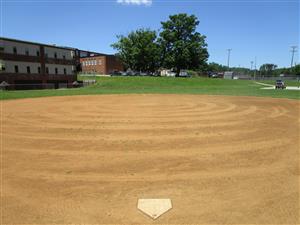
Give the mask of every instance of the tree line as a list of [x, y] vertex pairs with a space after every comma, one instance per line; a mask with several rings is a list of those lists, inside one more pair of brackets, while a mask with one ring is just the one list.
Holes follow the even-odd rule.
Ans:
[[238, 67], [229, 67], [216, 63], [207, 63], [209, 55], [207, 48], [206, 37], [195, 30], [200, 23], [198, 19], [195, 15], [182, 14], [170, 15], [168, 20], [161, 23], [160, 33], [154, 30], [142, 28], [131, 32], [126, 36], [122, 35], [117, 36], [118, 41], [110, 46], [117, 50], [117, 55], [122, 62], [125, 68], [140, 72], [153, 73], [161, 69], [173, 69], [178, 77], [181, 70], [194, 70], [201, 74], [207, 74], [210, 72], [218, 72], [231, 71], [245, 74], [254, 75], [254, 71], [257, 75], [270, 76], [279, 76], [280, 74], [295, 75], [300, 75], [300, 64], [290, 68], [278, 68], [277, 65], [270, 63], [262, 64], [258, 70], [252, 70], [248, 68]]
[[296, 65], [291, 68], [278, 68], [278, 66], [274, 64], [270, 63], [266, 63], [261, 65], [258, 69], [251, 70], [250, 68], [238, 67], [233, 67], [227, 68], [229, 67], [216, 63], [212, 62], [207, 65], [207, 71], [210, 72], [218, 72], [231, 71], [236, 72], [242, 74], [254, 75], [255, 72], [257, 75], [266, 76], [279, 76], [280, 74], [300, 76], [300, 64]]
[[129, 36], [117, 35], [118, 41], [111, 46], [118, 51], [117, 55], [123, 63], [126, 69], [144, 72], [152, 73], [161, 68], [165, 68], [172, 69], [176, 72], [176, 76], [179, 76], [181, 70], [200, 70], [207, 67], [207, 60], [209, 56], [207, 48], [207, 44], [205, 40], [205, 36], [196, 31], [199, 21], [195, 15], [179, 14], [169, 16], [169, 20], [161, 23], [161, 28], [159, 33], [153, 30], [147, 29], [140, 29], [131, 32], [127, 35]]

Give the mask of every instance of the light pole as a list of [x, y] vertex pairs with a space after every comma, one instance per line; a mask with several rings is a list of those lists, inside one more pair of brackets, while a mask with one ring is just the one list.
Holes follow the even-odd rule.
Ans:
[[297, 46], [291, 46], [292, 50], [291, 49], [292, 54], [291, 65], [291, 69], [293, 67], [294, 55], [296, 51], [297, 53]]
[[227, 49], [228, 52], [227, 65], [229, 71], [230, 56], [231, 50], [233, 49]]
[[254, 69], [254, 80], [256, 80], [256, 71], [257, 59], [255, 55]]

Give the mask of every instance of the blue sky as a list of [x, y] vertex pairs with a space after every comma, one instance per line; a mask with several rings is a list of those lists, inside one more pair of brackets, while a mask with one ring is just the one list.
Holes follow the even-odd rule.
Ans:
[[[255, 55], [257, 59], [257, 66], [266, 63], [274, 63], [281, 67], [290, 65], [291, 58], [290, 45], [299, 45], [299, 0], [244, 0], [235, 1], [231, 0], [163, 0], [140, 0], [89, 0], [83, 1], [55, 0], [51, 1], [37, 0], [2, 0], [1, 23], [2, 27], [1, 36], [38, 42], [54, 44], [107, 53], [115, 52], [110, 46], [116, 39], [117, 34], [127, 34], [131, 31], [143, 27], [159, 30], [161, 21], [167, 20], [170, 14], [182, 13], [195, 14], [201, 22], [197, 31], [207, 36], [208, 49], [210, 54], [209, 61], [223, 64], [227, 63], [227, 49], [232, 48], [230, 66], [250, 67], [250, 61], [254, 61]], [[133, 4], [119, 3], [123, 1], [134, 1], [142, 4]], [[299, 63], [298, 52], [295, 61]]]

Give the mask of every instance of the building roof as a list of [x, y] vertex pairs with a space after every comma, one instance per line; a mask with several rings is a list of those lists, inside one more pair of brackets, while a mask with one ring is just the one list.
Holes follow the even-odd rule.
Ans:
[[36, 42], [26, 41], [17, 39], [2, 37], [0, 37], [0, 40], [12, 41], [17, 42], [29, 44], [36, 45], [41, 45], [49, 47], [64, 49], [75, 50], [79, 50], [76, 48], [69, 47], [63, 46], [58, 46], [54, 44], [50, 45], [52, 44], [47, 44]]
[[76, 48], [64, 46], [60, 46], [53, 44], [47, 44], [36, 42], [27, 41], [23, 40], [16, 39], [4, 37], [0, 37], [0, 40], [12, 41], [17, 42], [29, 44], [36, 45], [42, 45], [48, 47], [63, 49], [73, 50], [76, 51], [85, 52], [90, 54], [94, 54], [94, 56], [80, 56], [80, 58], [85, 58], [101, 56], [113, 56], [113, 55], [101, 53], [84, 50], [81, 50]]

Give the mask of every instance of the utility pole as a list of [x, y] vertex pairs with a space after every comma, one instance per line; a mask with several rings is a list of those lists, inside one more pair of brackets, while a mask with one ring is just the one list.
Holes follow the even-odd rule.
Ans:
[[296, 51], [297, 53], [297, 46], [291, 46], [292, 50], [291, 49], [292, 54], [291, 65], [291, 69], [293, 67], [294, 55]]
[[254, 61], [253, 63], [253, 61], [249, 62], [251, 63], [251, 67], [250, 70], [252, 71]]
[[227, 64], [228, 69], [229, 69], [230, 55], [230, 53], [232, 49], [227, 49], [228, 53]]

